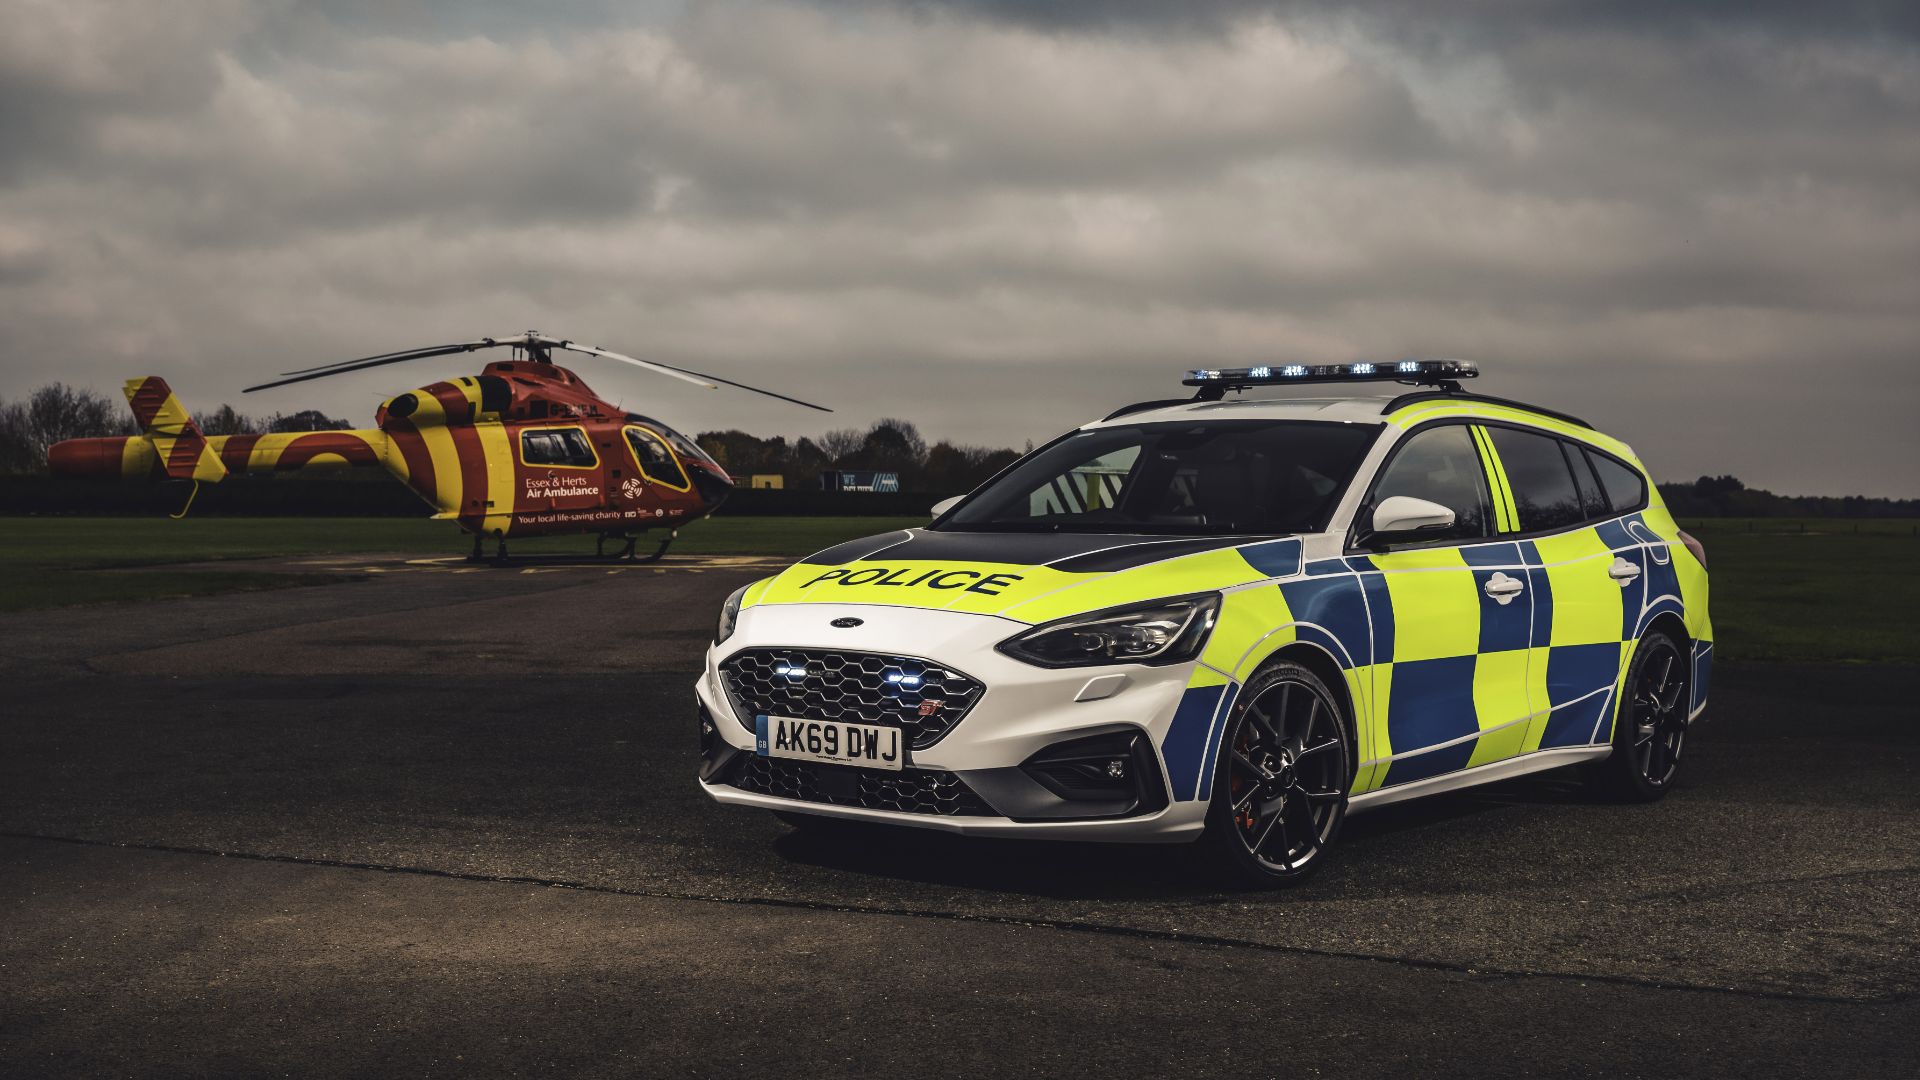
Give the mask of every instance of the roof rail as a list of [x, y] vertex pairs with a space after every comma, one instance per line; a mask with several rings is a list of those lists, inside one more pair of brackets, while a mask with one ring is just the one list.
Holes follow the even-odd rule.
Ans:
[[1191, 404], [1194, 399], [1186, 398], [1175, 398], [1173, 399], [1162, 399], [1139, 402], [1121, 407], [1102, 418], [1103, 422], [1133, 413], [1166, 407]]
[[1472, 393], [1456, 388], [1417, 391], [1400, 395], [1386, 402], [1381, 409], [1381, 415], [1388, 415], [1404, 407], [1424, 400], [1449, 399], [1506, 406], [1528, 411], [1593, 430], [1593, 425], [1573, 415], [1511, 399]]

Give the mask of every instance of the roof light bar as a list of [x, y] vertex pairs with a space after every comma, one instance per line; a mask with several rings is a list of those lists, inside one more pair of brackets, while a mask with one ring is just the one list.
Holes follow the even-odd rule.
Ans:
[[1409, 360], [1381, 363], [1367, 362], [1315, 365], [1293, 364], [1221, 369], [1195, 369], [1188, 372], [1182, 384], [1221, 392], [1259, 386], [1307, 383], [1393, 381], [1425, 385], [1440, 385], [1478, 376], [1477, 366], [1473, 362], [1451, 359]]

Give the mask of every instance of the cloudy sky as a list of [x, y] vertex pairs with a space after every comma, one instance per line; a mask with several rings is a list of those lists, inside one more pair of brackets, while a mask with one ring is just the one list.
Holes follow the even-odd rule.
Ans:
[[1360, 3], [738, 3], [124, 2], [0, 0], [0, 397], [57, 378], [113, 391], [128, 375], [163, 373], [195, 408], [230, 400], [255, 413], [315, 406], [365, 423], [379, 398], [467, 367], [434, 361], [239, 398], [262, 373], [531, 327], [780, 389], [839, 407], [829, 418], [733, 391], [707, 392], [584, 358], [575, 366], [605, 395], [694, 431], [723, 425], [793, 435], [900, 414], [936, 438], [1017, 446], [1132, 400], [1167, 395], [1185, 365], [1449, 355], [1480, 360], [1483, 389], [1577, 412], [1630, 441], [1662, 478], [1728, 472], [1776, 491], [1920, 496], [1920, 28], [1913, 4], [1690, 3]]

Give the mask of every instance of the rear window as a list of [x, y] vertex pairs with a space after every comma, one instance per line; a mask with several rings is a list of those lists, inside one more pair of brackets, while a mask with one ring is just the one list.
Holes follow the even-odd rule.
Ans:
[[1605, 454], [1589, 450], [1588, 455], [1614, 513], [1626, 513], [1640, 508], [1648, 501], [1645, 480], [1638, 471]]

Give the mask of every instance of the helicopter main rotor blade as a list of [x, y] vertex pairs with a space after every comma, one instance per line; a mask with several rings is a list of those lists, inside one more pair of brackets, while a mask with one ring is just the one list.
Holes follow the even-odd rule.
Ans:
[[463, 353], [498, 347], [514, 347], [532, 350], [545, 360], [544, 350], [556, 348], [615, 360], [709, 389], [716, 389], [723, 384], [824, 412], [833, 412], [830, 408], [732, 380], [654, 361], [643, 360], [617, 352], [532, 332], [496, 337], [485, 337], [474, 341], [399, 351], [286, 372], [277, 380], [245, 388], [243, 394], [411, 360]]
[[717, 376], [654, 361], [645, 361], [607, 350], [584, 346], [574, 342], [554, 340], [550, 343], [557, 347], [623, 361], [650, 370], [654, 370], [710, 388], [716, 383], [734, 387], [824, 412], [833, 412], [831, 408], [821, 406], [786, 395]]
[[612, 351], [567, 340], [547, 337], [535, 337], [533, 341], [555, 348], [622, 361], [644, 369], [667, 375], [709, 389], [718, 389], [714, 383], [671, 366], [643, 360]]
[[417, 359], [468, 352], [506, 345], [522, 344], [526, 338], [523, 334], [519, 339], [482, 339], [478, 341], [429, 347], [379, 355], [286, 373], [289, 377], [245, 388], [243, 394], [365, 369]]
[[470, 342], [419, 348], [330, 363], [281, 373], [285, 376], [297, 375], [346, 368], [375, 361], [386, 361], [397, 362], [405, 360], [501, 346], [523, 347], [529, 335], [520, 334], [497, 338], [486, 337]]

